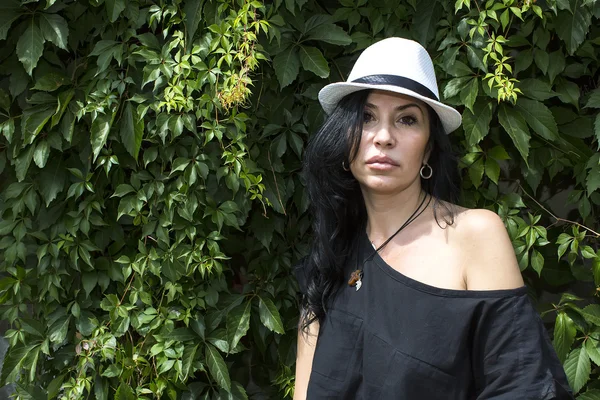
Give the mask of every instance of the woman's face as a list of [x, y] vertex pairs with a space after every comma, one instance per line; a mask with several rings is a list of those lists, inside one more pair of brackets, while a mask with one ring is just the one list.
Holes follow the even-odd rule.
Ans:
[[350, 165], [351, 172], [360, 184], [363, 192], [386, 194], [398, 193], [413, 185], [420, 185], [419, 174], [421, 167], [428, 157], [425, 153], [430, 133], [428, 109], [423, 102], [411, 97], [391, 92], [375, 90], [370, 93], [367, 99], [364, 111], [364, 120], [361, 140], [357, 155]]

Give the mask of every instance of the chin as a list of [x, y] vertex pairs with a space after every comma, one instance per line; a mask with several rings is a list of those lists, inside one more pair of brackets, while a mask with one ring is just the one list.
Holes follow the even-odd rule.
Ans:
[[360, 183], [364, 191], [368, 191], [373, 193], [382, 194], [386, 194], [397, 193], [405, 189], [408, 186], [400, 182], [397, 178], [387, 177], [371, 177]]

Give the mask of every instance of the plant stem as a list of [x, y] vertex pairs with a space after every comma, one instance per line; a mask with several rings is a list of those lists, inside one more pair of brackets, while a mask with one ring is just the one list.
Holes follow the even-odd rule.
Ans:
[[599, 233], [588, 227], [575, 221], [570, 220], [558, 217], [546, 208], [538, 201], [524, 189], [522, 185], [517, 180], [517, 183], [522, 192], [533, 201], [543, 210], [547, 213], [558, 222], [568, 223], [574, 225], [578, 226], [588, 231], [594, 235], [598, 238], [600, 238], [600, 233]]

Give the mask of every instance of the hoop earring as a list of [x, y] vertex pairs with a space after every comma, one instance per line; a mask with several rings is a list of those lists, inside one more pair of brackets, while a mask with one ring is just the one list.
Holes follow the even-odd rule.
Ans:
[[344, 160], [342, 163], [342, 167], [344, 171], [349, 172], [350, 170], [347, 166], [346, 168], [346, 164]]
[[[427, 163], [426, 163], [421, 167], [420, 171], [420, 175], [423, 179], [427, 179], [426, 180], [431, 178], [433, 174], [433, 170], [431, 166]], [[426, 167], [429, 168], [429, 172], [428, 175], [426, 175], [424, 174], [424, 170]]]

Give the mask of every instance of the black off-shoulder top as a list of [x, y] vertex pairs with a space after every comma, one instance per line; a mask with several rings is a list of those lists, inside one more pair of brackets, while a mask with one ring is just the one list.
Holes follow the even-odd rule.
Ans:
[[[365, 274], [360, 291], [345, 284], [333, 298], [319, 332], [308, 389], [308, 400], [333, 399], [476, 400], [528, 400], [573, 399], [565, 374], [542, 323], [528, 296], [526, 287], [506, 290], [477, 291], [444, 289], [428, 285], [405, 276], [391, 267], [377, 254], [371, 257], [373, 250], [367, 236], [363, 234], [359, 242], [359, 257], [370, 257], [364, 264]], [[305, 291], [307, 272], [300, 266], [296, 271], [301, 291]], [[347, 277], [355, 267], [348, 266]]]

